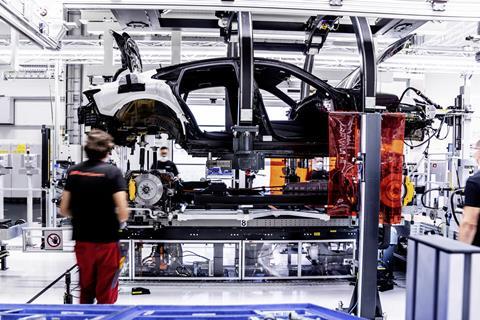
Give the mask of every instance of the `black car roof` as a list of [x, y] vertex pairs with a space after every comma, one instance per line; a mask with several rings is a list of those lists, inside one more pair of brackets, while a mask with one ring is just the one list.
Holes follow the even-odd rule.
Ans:
[[[156, 69], [157, 73], [152, 78], [158, 78], [165, 75], [170, 74], [176, 74], [182, 70], [182, 69], [194, 66], [198, 66], [212, 64], [233, 62], [231, 63], [238, 63], [239, 59], [238, 57], [221, 57], [217, 58], [214, 58], [192, 61], [174, 65], [172, 65]], [[304, 75], [306, 77], [311, 81], [328, 90], [335, 89], [324, 81], [315, 76], [299, 67], [293, 64], [283, 61], [265, 58], [254, 58], [254, 63], [272, 66], [280, 66], [286, 69], [292, 70]]]

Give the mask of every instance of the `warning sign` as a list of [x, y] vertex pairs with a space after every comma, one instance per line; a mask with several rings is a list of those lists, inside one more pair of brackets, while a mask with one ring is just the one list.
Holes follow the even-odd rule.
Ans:
[[62, 231], [52, 230], [47, 230], [44, 232], [45, 246], [45, 250], [63, 250], [63, 236]]

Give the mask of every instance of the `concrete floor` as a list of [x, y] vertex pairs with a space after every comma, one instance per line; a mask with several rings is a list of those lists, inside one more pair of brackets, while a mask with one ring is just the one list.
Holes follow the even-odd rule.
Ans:
[[[224, 283], [214, 282], [163, 282], [121, 283], [119, 298], [117, 304], [128, 305], [154, 304], [167, 305], [225, 305], [248, 304], [301, 303], [311, 303], [332, 309], [338, 306], [339, 300], [348, 305], [353, 288], [345, 281], [305, 281], [285, 282], [262, 283], [242, 282]], [[8, 259], [9, 270], [0, 271], [0, 303], [25, 303], [39, 291], [76, 262], [73, 253], [24, 253], [14, 249]], [[405, 311], [405, 289], [397, 286], [395, 289], [381, 294], [382, 307], [388, 319], [404, 319]], [[64, 282], [60, 282], [38, 299], [35, 303], [58, 304], [63, 303]], [[132, 296], [129, 291], [135, 286], [141, 286], [150, 289], [151, 295]], [[74, 283], [78, 277], [74, 275]], [[77, 291], [73, 294], [78, 295]]]

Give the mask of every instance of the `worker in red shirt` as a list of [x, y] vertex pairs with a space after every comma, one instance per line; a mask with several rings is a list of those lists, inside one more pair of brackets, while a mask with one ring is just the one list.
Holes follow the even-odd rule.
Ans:
[[120, 264], [119, 234], [120, 224], [128, 219], [127, 190], [126, 182], [120, 170], [107, 162], [110, 152], [114, 146], [112, 136], [100, 130], [93, 130], [89, 133], [84, 149], [86, 153], [88, 160], [70, 168], [61, 201], [61, 214], [72, 218], [73, 232], [73, 238], [76, 242], [75, 247], [75, 252], [79, 268], [81, 293], [80, 298], [80, 304], [93, 304], [96, 298], [97, 304], [112, 304], [116, 302], [118, 295], [118, 279]]

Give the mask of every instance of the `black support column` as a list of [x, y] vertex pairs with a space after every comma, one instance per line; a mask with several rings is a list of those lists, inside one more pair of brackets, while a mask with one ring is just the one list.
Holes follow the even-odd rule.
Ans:
[[[362, 104], [361, 133], [361, 150], [363, 162], [363, 169], [360, 189], [361, 203], [359, 217], [359, 270], [357, 288], [357, 315], [365, 318], [374, 319], [381, 310], [377, 286], [378, 227], [380, 206], [380, 158], [381, 136], [381, 115], [375, 112], [376, 78], [376, 62], [374, 45], [370, 27], [366, 18], [352, 17], [351, 19], [357, 38], [358, 47], [362, 58], [360, 67], [361, 75]], [[372, 113], [364, 113], [369, 111]]]
[[233, 143], [234, 156], [233, 163], [233, 169], [248, 170], [256, 171], [264, 168], [264, 155], [254, 151], [254, 141], [259, 132], [259, 125], [253, 125], [253, 108], [254, 86], [254, 63], [253, 40], [252, 17], [251, 12], [240, 12], [237, 14], [238, 22], [239, 46], [240, 72], [239, 70], [239, 90], [238, 107], [237, 122], [232, 131], [234, 136]]
[[239, 12], [238, 15], [239, 42], [240, 60], [240, 79], [239, 106], [238, 125], [252, 125], [253, 113], [252, 107], [253, 101], [253, 66], [254, 62], [253, 53], [253, 39], [252, 18], [250, 12]]
[[50, 143], [51, 133], [51, 129], [43, 125], [41, 129], [42, 142], [41, 149], [42, 147], [41, 164], [41, 187], [43, 190], [41, 193], [41, 221], [42, 227], [46, 227], [48, 222], [47, 223], [48, 211], [50, 206], [48, 194], [50, 193], [50, 174], [51, 168], [50, 164], [51, 162]]

